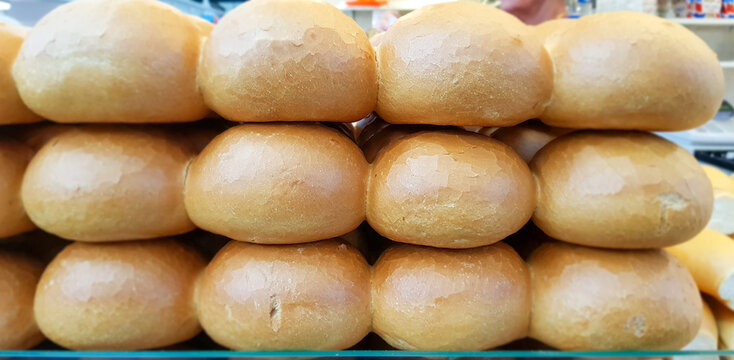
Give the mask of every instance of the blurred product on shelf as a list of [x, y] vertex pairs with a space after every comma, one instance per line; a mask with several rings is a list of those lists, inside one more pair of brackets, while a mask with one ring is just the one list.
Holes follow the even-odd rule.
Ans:
[[287, 121], [327, 121], [348, 122], [358, 120], [374, 110], [377, 94], [377, 72], [374, 52], [364, 31], [350, 18], [328, 3], [303, 0], [250, 0], [223, 17], [212, 33], [204, 48], [199, 73], [199, 83], [206, 102], [216, 112], [229, 120], [244, 122]]
[[23, 205], [34, 223], [44, 230], [67, 239], [83, 241], [110, 241], [147, 239], [184, 233], [193, 230], [195, 226], [189, 219], [184, 206], [184, 179], [187, 167], [194, 155], [193, 147], [180, 137], [157, 128], [107, 125], [87, 125], [69, 129], [54, 137], [42, 147], [28, 165], [21, 191]]
[[215, 138], [189, 167], [185, 195], [186, 209], [193, 222], [203, 229], [238, 240], [258, 243], [279, 244], [298, 243], [321, 240], [345, 234], [357, 228], [365, 216], [365, 196], [369, 167], [358, 147], [349, 139], [336, 130], [317, 124], [246, 124], [231, 128]]
[[19, 253], [0, 250], [0, 289], [2, 289], [2, 296], [0, 296], [0, 350], [20, 350], [29, 349], [39, 344], [44, 338], [34, 320], [33, 307], [33, 302], [36, 286], [43, 270], [42, 264]]
[[701, 291], [712, 296], [734, 310], [734, 241], [725, 235], [711, 229], [705, 229], [692, 239], [684, 243], [665, 249], [675, 256], [688, 268]]
[[[500, 3], [500, 8], [516, 17], [525, 24], [532, 25], [536, 25], [549, 20], [567, 17], [569, 15], [567, 11], [566, 0], [502, 0]], [[580, 5], [584, 5], [588, 3], [591, 7], [591, 0], [580, 0], [574, 2]], [[576, 12], [574, 10], [572, 14]]]
[[550, 127], [536, 120], [530, 120], [512, 127], [500, 128], [492, 133], [491, 137], [507, 145], [511, 148], [528, 164], [537, 152], [548, 143], [558, 137], [574, 131], [573, 129]]
[[657, 17], [633, 12], [618, 12], [592, 15], [577, 20], [567, 27], [561, 27], [562, 36], [549, 36], [545, 44], [554, 65], [553, 95], [549, 104], [540, 118], [545, 123], [552, 126], [575, 128], [615, 129], [661, 131], [678, 131], [694, 128], [712, 119], [721, 105], [724, 94], [723, 72], [716, 55], [703, 41], [686, 28]]
[[91, 122], [104, 123], [117, 122], [126, 123], [177, 122], [192, 121], [204, 117], [208, 111], [197, 88], [196, 75], [200, 44], [211, 29], [211, 25], [204, 25], [204, 21], [184, 14], [170, 6], [154, 0], [78, 0], [60, 6], [48, 14], [31, 30], [21, 48], [13, 67], [13, 76], [24, 103], [38, 114], [53, 121], [69, 123]]
[[712, 216], [707, 227], [725, 234], [730, 234], [734, 233], [734, 181], [722, 171], [712, 166], [706, 165], [702, 165], [704, 171], [712, 183], [714, 194], [714, 206]]
[[614, 250], [590, 248], [559, 242], [542, 244], [528, 259], [533, 295], [529, 336], [560, 350], [590, 350], [597, 351], [642, 350], [678, 350], [694, 339], [701, 325], [702, 311], [701, 296], [692, 277], [676, 259], [662, 250]]
[[511, 126], [541, 114], [549, 98], [553, 84], [551, 63], [541, 44], [527, 27], [514, 17], [490, 6], [476, 3], [458, 1], [422, 7], [399, 19], [385, 34], [379, 46], [378, 59], [380, 89], [376, 112], [389, 123], [480, 126]]
[[35, 317], [42, 332], [52, 341], [66, 348], [78, 350], [136, 350], [160, 348], [187, 340], [195, 336], [200, 330], [195, 311], [195, 284], [205, 265], [204, 259], [191, 248], [171, 239], [98, 244], [74, 243], [68, 246], [48, 265], [39, 282], [34, 304]]
[[[694, 351], [699, 350], [710, 351], [719, 350], [718, 341], [719, 335], [716, 320], [705, 298], [702, 301], [703, 306], [702, 321], [699, 330], [694, 339], [681, 349], [683, 351]], [[714, 360], [719, 358], [715, 356], [710, 356], [699, 360], [707, 359]], [[686, 357], [678, 357], [674, 359], [681, 360]]]
[[716, 320], [719, 336], [719, 349], [726, 350], [734, 350], [734, 311], [718, 302], [714, 300], [710, 301], [711, 309]]
[[710, 182], [701, 167], [692, 155], [675, 144], [649, 133], [630, 131], [579, 131], [557, 138], [539, 151], [530, 164], [538, 185], [538, 202], [532, 221], [547, 234], [555, 239], [588, 246], [631, 249], [656, 248], [678, 244], [691, 238], [703, 229], [710, 219], [713, 208], [713, 191]]
[[216, 342], [231, 349], [255, 351], [276, 350], [342, 350], [356, 344], [369, 333], [371, 325], [370, 282], [370, 267], [358, 251], [345, 243], [333, 239], [307, 244], [271, 246], [232, 241], [220, 251], [207, 267], [199, 283], [197, 303], [197, 311], [203, 328]]
[[367, 221], [380, 234], [394, 241], [412, 244], [448, 248], [468, 248], [492, 244], [501, 240], [520, 229], [531, 218], [536, 202], [536, 186], [526, 163], [506, 145], [485, 136], [458, 130], [454, 130], [418, 132], [388, 144], [384, 151], [373, 162], [367, 200]]
[[387, 249], [378, 260], [374, 267], [372, 284], [373, 322], [374, 331], [391, 345], [402, 350], [466, 351], [490, 349], [527, 336], [531, 298], [527, 266], [512, 248], [502, 242], [494, 245], [470, 249], [456, 250], [401, 245]]
[[35, 226], [28, 217], [24, 209], [20, 195], [23, 177], [29, 162], [34, 153], [28, 146], [4, 136], [0, 138], [0, 238], [4, 238], [19, 234], [34, 229]]
[[29, 29], [22, 28], [7, 24], [0, 23], [0, 125], [28, 123], [40, 121], [41, 117], [30, 111], [22, 101], [18, 92], [11, 74], [12, 65], [15, 60], [19, 50]]

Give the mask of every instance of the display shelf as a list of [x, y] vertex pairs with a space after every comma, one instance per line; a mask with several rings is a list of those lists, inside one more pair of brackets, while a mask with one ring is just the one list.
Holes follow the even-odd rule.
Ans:
[[671, 19], [667, 19], [679, 24], [689, 26], [734, 26], [734, 19], [726, 18], [727, 19], [715, 18], [673, 18]]
[[0, 357], [19, 358], [399, 358], [403, 359], [412, 358], [454, 359], [461, 358], [598, 358], [652, 358], [669, 357], [734, 356], [734, 351], [729, 350], [721, 351], [615, 351], [609, 352], [575, 351], [466, 351], [455, 352], [433, 351], [362, 350], [326, 351], [286, 351], [264, 352], [217, 351], [96, 351], [33, 350], [29, 351], [0, 351]]

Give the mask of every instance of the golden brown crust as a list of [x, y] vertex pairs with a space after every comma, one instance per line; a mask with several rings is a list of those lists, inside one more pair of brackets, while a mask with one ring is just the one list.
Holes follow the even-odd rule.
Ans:
[[547, 234], [556, 239], [588, 246], [635, 249], [670, 246], [693, 238], [707, 223], [712, 214], [713, 194], [710, 183], [697, 162], [690, 153], [668, 141], [648, 133], [629, 131], [583, 131], [569, 134], [554, 140], [539, 151], [530, 164], [538, 185], [538, 203], [532, 221]]
[[188, 145], [181, 140], [151, 128], [137, 128], [121, 126], [84, 126], [65, 131], [53, 138], [41, 148], [28, 167], [22, 188], [23, 203], [30, 217], [40, 228], [64, 238], [83, 241], [110, 241], [147, 239], [184, 233], [194, 229], [193, 223], [189, 220], [184, 207], [183, 194], [186, 168], [193, 155]]
[[369, 168], [358, 147], [349, 139], [335, 130], [316, 124], [245, 124], [230, 129], [216, 137], [190, 166], [187, 179], [185, 198], [186, 208], [191, 218], [200, 228], [238, 240], [258, 243], [281, 244], [315, 241], [341, 235], [357, 228], [364, 218], [366, 185]]
[[447, 125], [510, 126], [540, 115], [550, 97], [553, 80], [551, 63], [539, 40], [516, 18], [490, 6], [476, 3], [459, 1], [425, 6], [403, 17], [389, 28], [381, 40], [378, 55], [380, 90], [378, 96], [377, 111], [387, 122], [396, 123]]
[[372, 283], [374, 331], [394, 347], [407, 350], [435, 350], [444, 351], [489, 349], [527, 336], [531, 298], [528, 269], [519, 256], [507, 245], [499, 243], [494, 245], [470, 249], [454, 250], [402, 245], [391, 248], [385, 251], [374, 266]]
[[696, 127], [710, 120], [718, 111], [724, 96], [724, 75], [715, 53], [694, 33], [682, 26], [655, 16], [632, 12], [598, 13], [578, 19], [558, 37], [552, 36], [545, 44], [554, 65], [554, 80], [551, 101], [541, 118], [548, 125], [561, 127], [578, 128], [678, 131]]
[[198, 314], [202, 325], [210, 337], [222, 345], [236, 350], [336, 350], [345, 349], [357, 343], [370, 331], [370, 268], [360, 253], [347, 244], [332, 240], [306, 244], [273, 246], [231, 242], [221, 250], [207, 268], [198, 288]]
[[486, 245], [499, 241], [518, 230], [530, 219], [536, 202], [535, 185], [528, 167], [509, 147], [485, 136], [465, 132], [433, 131], [417, 133], [394, 142], [385, 149], [373, 163], [367, 206], [367, 220], [374, 229], [384, 236], [399, 242], [449, 248], [466, 248]]
[[300, 0], [256, 0], [246, 2], [227, 14], [215, 27], [205, 47], [199, 72], [199, 81], [207, 104], [219, 114], [230, 120], [245, 122], [290, 121], [328, 121], [347, 122], [360, 120], [374, 109], [377, 95], [377, 74], [374, 51], [364, 31], [350, 18], [327, 2]]
[[533, 304], [529, 336], [561, 350], [679, 350], [694, 338], [701, 324], [701, 297], [691, 275], [675, 258], [661, 250], [640, 250], [634, 251], [597, 249], [557, 242], [544, 244], [533, 253], [528, 260], [532, 277]]
[[44, 338], [35, 322], [33, 314], [33, 302], [36, 286], [43, 270], [43, 266], [38, 262], [19, 254], [6, 251], [0, 251], [0, 289], [3, 289], [0, 298], [0, 350], [25, 350], [33, 347], [41, 342]]
[[91, 122], [104, 123], [117, 122], [132, 123], [193, 121], [204, 117], [208, 111], [197, 88], [196, 75], [200, 45], [206, 34], [202, 27], [190, 17], [169, 5], [150, 0], [82, 0], [60, 6], [45, 16], [31, 31], [21, 49], [13, 68], [13, 75], [24, 102], [37, 113], [51, 120], [68, 123]]
[[41, 117], [32, 112], [22, 101], [19, 94], [11, 74], [12, 65], [24, 40], [27, 30], [3, 23], [0, 23], [0, 124], [18, 124], [36, 122], [41, 120]]
[[7, 138], [0, 138], [0, 205], [0, 238], [8, 237], [32, 230], [35, 226], [28, 217], [21, 201], [21, 187], [24, 174], [33, 154], [32, 150], [23, 144]]
[[47, 267], [39, 283], [34, 306], [35, 315], [40, 328], [49, 339], [66, 348], [78, 350], [139, 350], [163, 347], [187, 340], [196, 335], [200, 330], [195, 311], [194, 293], [196, 280], [204, 268], [205, 262], [194, 250], [171, 239], [101, 244], [75, 243], [65, 248]]
[[537, 152], [544, 146], [555, 138], [564, 135], [573, 131], [573, 129], [551, 127], [543, 124], [537, 121], [527, 121], [512, 127], [500, 128], [491, 133], [491, 137], [507, 145], [515, 151], [525, 162], [529, 163]]

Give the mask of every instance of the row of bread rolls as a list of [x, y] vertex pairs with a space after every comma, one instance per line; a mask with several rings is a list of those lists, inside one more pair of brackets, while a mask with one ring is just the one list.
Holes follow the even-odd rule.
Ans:
[[3, 49], [0, 71], [0, 116], [1, 123], [19, 123], [41, 118], [30, 113], [23, 104], [44, 118], [60, 122], [183, 122], [204, 117], [208, 107], [229, 120], [244, 122], [289, 121], [355, 121], [375, 110], [390, 123], [450, 125], [509, 126], [537, 117], [550, 125], [577, 128], [664, 130], [685, 130], [707, 122], [719, 109], [724, 93], [723, 73], [713, 51], [686, 28], [654, 16], [624, 12], [594, 15], [535, 28], [526, 26], [513, 16], [492, 7], [472, 2], [454, 2], [423, 7], [400, 19], [380, 38], [375, 51], [366, 35], [353, 20], [326, 2], [300, 0], [250, 0], [227, 14], [215, 28], [154, 0], [84, 0], [62, 5], [43, 18], [28, 34], [21, 46], [23, 34], [8, 27], [0, 28]]
[[0, 322], [0, 348], [28, 348], [40, 341], [39, 330], [54, 343], [70, 349], [125, 350], [160, 348], [190, 339], [202, 329], [216, 342], [228, 348], [242, 350], [330, 350], [350, 348], [372, 330], [397, 349], [420, 350], [486, 350], [529, 336], [561, 350], [678, 350], [690, 342], [700, 330], [703, 304], [693, 279], [674, 257], [661, 250], [606, 250], [548, 241], [533, 251], [526, 263], [513, 249], [504, 243], [464, 250], [443, 249], [406, 245], [390, 247], [371, 268], [359, 251], [339, 239], [292, 245], [261, 245], [233, 241], [223, 247], [209, 264], [190, 245], [167, 238], [145, 241], [105, 243], [73, 243], [60, 252], [41, 275], [41, 268], [19, 257], [0, 256], [0, 282], [6, 282], [12, 296], [2, 296], [0, 317], [11, 316], [11, 321]]
[[519, 230], [530, 219], [551, 237], [576, 244], [614, 248], [657, 248], [677, 244], [692, 238], [708, 223], [712, 210], [713, 194], [709, 180], [691, 155], [674, 144], [648, 133], [579, 131], [562, 136], [541, 149], [528, 166], [511, 148], [496, 140], [461, 130], [424, 130], [395, 125], [370, 131], [374, 135], [359, 139], [373, 164], [369, 164], [357, 145], [339, 131], [317, 124], [269, 124], [236, 125], [217, 136], [196, 156], [199, 149], [213, 134], [199, 134], [197, 138], [155, 128], [105, 125], [65, 126], [48, 137], [22, 173], [29, 155], [17, 156], [12, 139], [0, 159], [18, 162], [17, 171], [2, 172], [10, 186], [4, 188], [9, 204], [0, 210], [13, 233], [32, 228], [22, 209], [39, 228], [67, 239], [83, 241], [112, 241], [148, 239], [185, 233], [197, 227], [240, 241], [271, 244], [303, 243], [347, 234], [366, 219], [381, 235], [398, 242], [449, 248], [467, 248], [492, 244]]

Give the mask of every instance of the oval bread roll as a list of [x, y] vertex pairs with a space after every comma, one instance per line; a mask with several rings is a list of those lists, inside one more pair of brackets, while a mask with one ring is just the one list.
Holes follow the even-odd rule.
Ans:
[[17, 27], [4, 23], [0, 23], [0, 124], [22, 124], [40, 121], [41, 117], [37, 115], [27, 108], [21, 99], [11, 74], [12, 65], [15, 59], [27, 33], [27, 29]]
[[556, 239], [588, 246], [634, 249], [663, 247], [683, 242], [695, 236], [709, 221], [713, 207], [713, 194], [711, 185], [698, 163], [690, 153], [669, 141], [648, 133], [616, 131], [585, 131], [568, 134], [552, 141], [537, 153], [530, 164], [538, 185], [538, 203], [533, 218], [534, 223], [547, 234]]
[[83, 241], [111, 241], [147, 239], [184, 233], [195, 229], [185, 211], [183, 195], [186, 168], [193, 156], [188, 144], [179, 139], [152, 128], [139, 128], [119, 126], [86, 126], [64, 131], [47, 142], [29, 164], [21, 191], [23, 203], [30, 217], [41, 229], [67, 239]]
[[613, 250], [589, 248], [565, 243], [555, 242], [541, 245], [528, 259], [532, 281], [533, 301], [529, 336], [561, 350], [589, 350], [598, 351], [633, 350], [679, 350], [694, 338], [701, 325], [702, 307], [701, 296], [691, 275], [674, 257], [661, 250]]
[[540, 118], [548, 125], [559, 127], [661, 131], [678, 131], [694, 128], [710, 120], [721, 106], [724, 95], [724, 76], [716, 54], [694, 33], [682, 26], [656, 16], [633, 12], [612, 12], [584, 16], [562, 32], [561, 36], [552, 36], [544, 43], [553, 62], [554, 77], [551, 101]]
[[551, 62], [540, 41], [516, 18], [493, 7], [473, 2], [458, 1], [425, 6], [402, 17], [390, 27], [380, 41], [378, 60], [380, 88], [376, 112], [388, 122], [396, 123], [473, 126], [511, 126], [540, 115], [549, 100], [553, 83]]
[[551, 127], [536, 121], [527, 121], [512, 127], [500, 128], [491, 133], [491, 137], [507, 145], [515, 151], [525, 162], [529, 163], [537, 152], [548, 143], [558, 137], [574, 131], [571, 129]]
[[39, 282], [34, 305], [35, 317], [42, 332], [52, 341], [66, 348], [77, 350], [138, 350], [164, 347], [190, 339], [200, 331], [195, 311], [194, 298], [195, 283], [206, 265], [201, 256], [189, 247], [170, 239], [100, 244], [76, 243], [69, 245], [48, 265]]
[[734, 181], [727, 176], [724, 172], [712, 166], [704, 165], [702, 167], [712, 184], [714, 195], [713, 213], [707, 227], [725, 234], [730, 234], [734, 233]]
[[244, 124], [230, 129], [216, 137], [190, 166], [187, 179], [185, 197], [186, 208], [191, 219], [202, 229], [242, 241], [273, 244], [302, 243], [342, 235], [357, 228], [364, 218], [366, 185], [369, 167], [358, 147], [350, 140], [336, 130], [315, 124]]
[[27, 36], [13, 67], [13, 76], [23, 101], [35, 112], [53, 121], [68, 123], [136, 123], [193, 121], [204, 117], [208, 111], [197, 88], [196, 77], [200, 46], [211, 26], [207, 26], [169, 5], [154, 0], [81, 0], [63, 4], [43, 17]]
[[473, 350], [483, 350], [495, 347], [526, 336], [527, 332], [531, 299], [528, 269], [519, 256], [507, 244], [499, 243], [494, 245], [470, 249], [454, 250], [402, 245], [387, 249], [374, 266], [372, 285], [374, 331], [391, 345], [399, 349], [440, 351]]
[[[712, 351], [718, 350], [718, 339], [719, 337], [717, 324], [711, 309], [705, 300], [702, 301], [703, 307], [701, 326], [695, 338], [680, 350], [685, 351], [695, 351], [697, 350]], [[696, 358], [696, 360], [715, 360], [719, 358], [715, 356], [701, 356]], [[680, 357], [675, 357], [672, 359], [681, 360], [685, 359], [684, 355]]]
[[269, 246], [232, 241], [220, 251], [208, 266], [200, 282], [197, 302], [200, 321], [207, 334], [220, 344], [231, 349], [253, 351], [282, 350], [338, 350], [350, 347], [360, 341], [370, 330], [370, 269], [360, 252], [348, 245], [331, 239], [308, 244]]
[[44, 338], [35, 322], [33, 312], [33, 302], [36, 286], [43, 270], [42, 264], [20, 254], [7, 251], [0, 251], [0, 289], [2, 289], [2, 296], [0, 296], [0, 350], [25, 350], [33, 347], [41, 342]]
[[21, 196], [21, 188], [24, 174], [33, 154], [32, 150], [23, 144], [8, 138], [0, 137], [0, 238], [4, 238], [16, 235], [34, 229], [35, 226], [28, 217], [22, 203]]
[[232, 121], [249, 122], [284, 121], [327, 121], [348, 122], [360, 120], [374, 109], [377, 95], [377, 72], [374, 52], [366, 34], [357, 23], [339, 10], [326, 2], [305, 0], [253, 0], [246, 2], [224, 16], [212, 32], [204, 50], [199, 75], [199, 81], [207, 104], [220, 115]]

